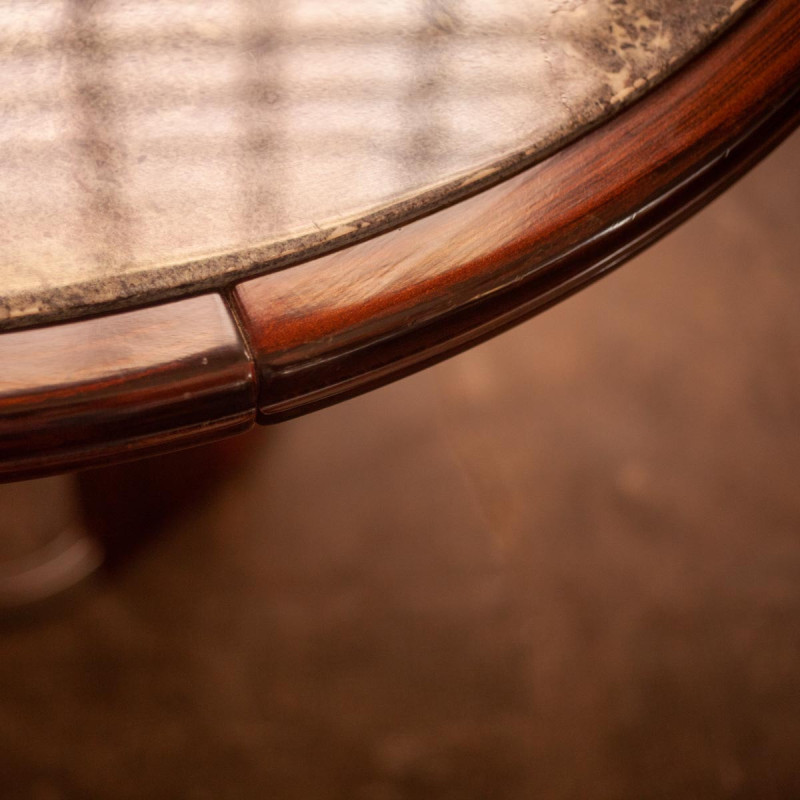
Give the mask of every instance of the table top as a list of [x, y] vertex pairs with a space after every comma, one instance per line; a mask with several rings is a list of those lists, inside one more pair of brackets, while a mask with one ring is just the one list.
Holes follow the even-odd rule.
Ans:
[[17, 328], [196, 293], [303, 260], [398, 225], [460, 199], [536, 162], [624, 107], [687, 61], [754, 2], [743, 0], [453, 0], [292, 0], [161, 0], [83, 3], [76, 0], [13, 0], [0, 8], [0, 213], [4, 222], [0, 236], [0, 329]]
[[654, 242], [723, 191], [800, 124], [800, 4], [795, 0], [685, 0], [677, 10], [662, 0], [371, 2], [216, 3], [19, 0], [0, 9], [0, 99], [0, 261], [0, 480], [16, 480], [174, 450], [312, 411], [421, 369], [505, 330], [585, 287]]

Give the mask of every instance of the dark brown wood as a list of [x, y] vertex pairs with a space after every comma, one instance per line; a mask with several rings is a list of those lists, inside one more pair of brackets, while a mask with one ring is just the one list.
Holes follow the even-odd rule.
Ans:
[[219, 295], [208, 295], [159, 306], [47, 328], [5, 334], [0, 339], [0, 479], [16, 479], [176, 449], [245, 430], [253, 424], [255, 396], [253, 367], [227, 307]]
[[[171, 523], [200, 505], [220, 490], [225, 483], [241, 480], [244, 473], [254, 467], [253, 461], [271, 430], [259, 429], [201, 446], [162, 454], [158, 456], [84, 470], [74, 477], [85, 530], [102, 547], [104, 569], [113, 570], [123, 566], [141, 550], [160, 538]], [[17, 485], [0, 489], [15, 490]]]
[[794, 0], [769, 0], [760, 5], [718, 43], [630, 109], [537, 166], [481, 194], [393, 232], [297, 267], [240, 283], [232, 298], [254, 352], [261, 378], [259, 408], [264, 422], [286, 418], [361, 392], [428, 365], [503, 330], [587, 284], [647, 246], [715, 196], [777, 144], [798, 123], [800, 75], [800, 5]]

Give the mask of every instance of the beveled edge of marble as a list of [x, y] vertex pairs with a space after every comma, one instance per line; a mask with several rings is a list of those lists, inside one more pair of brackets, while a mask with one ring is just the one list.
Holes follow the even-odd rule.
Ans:
[[531, 147], [518, 150], [433, 186], [423, 192], [399, 198], [364, 215], [337, 220], [334, 224], [309, 226], [308, 231], [289, 238], [270, 240], [249, 248], [213, 254], [125, 273], [34, 293], [28, 291], [0, 297], [0, 332], [31, 328], [138, 308], [215, 291], [227, 292], [238, 282], [290, 267], [376, 236], [466, 199], [544, 160], [617, 115], [709, 48], [756, 5], [769, 0], [739, 0], [733, 3], [730, 16], [713, 31], [698, 40], [696, 46], [675, 57], [665, 69], [634, 87], [620, 101], [605, 108], [599, 115], [580, 120], [567, 131], [558, 131]]

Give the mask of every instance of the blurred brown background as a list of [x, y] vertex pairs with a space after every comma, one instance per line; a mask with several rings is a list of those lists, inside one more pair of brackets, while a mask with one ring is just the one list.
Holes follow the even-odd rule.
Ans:
[[359, 399], [253, 435], [250, 456], [181, 510], [167, 501], [195, 482], [210, 451], [193, 451], [170, 461], [169, 482], [151, 480], [154, 469], [133, 465], [83, 482], [89, 506], [102, 506], [114, 485], [126, 501], [127, 515], [106, 532], [111, 566], [73, 595], [34, 612], [0, 619], [0, 798], [355, 798], [800, 798], [800, 136], [795, 136], [724, 197], [651, 250], [604, 281], [525, 325], [445, 364]]

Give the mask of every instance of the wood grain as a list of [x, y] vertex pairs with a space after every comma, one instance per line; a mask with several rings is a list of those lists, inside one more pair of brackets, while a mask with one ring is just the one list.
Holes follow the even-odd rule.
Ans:
[[797, 123], [800, 112], [800, 6], [793, 0], [772, 0], [761, 4], [712, 48], [626, 112], [540, 164], [483, 193], [391, 233], [297, 267], [240, 283], [231, 296], [255, 355], [260, 376], [259, 408], [262, 421], [280, 420], [356, 394], [430, 364], [501, 331], [594, 280], [652, 242], [702, 206], [772, 149]]
[[160, 306], [89, 320], [0, 336], [0, 479], [18, 479], [114, 460], [142, 456], [210, 440], [246, 429], [253, 424], [255, 395], [253, 367], [228, 309], [219, 295], [208, 295]]

